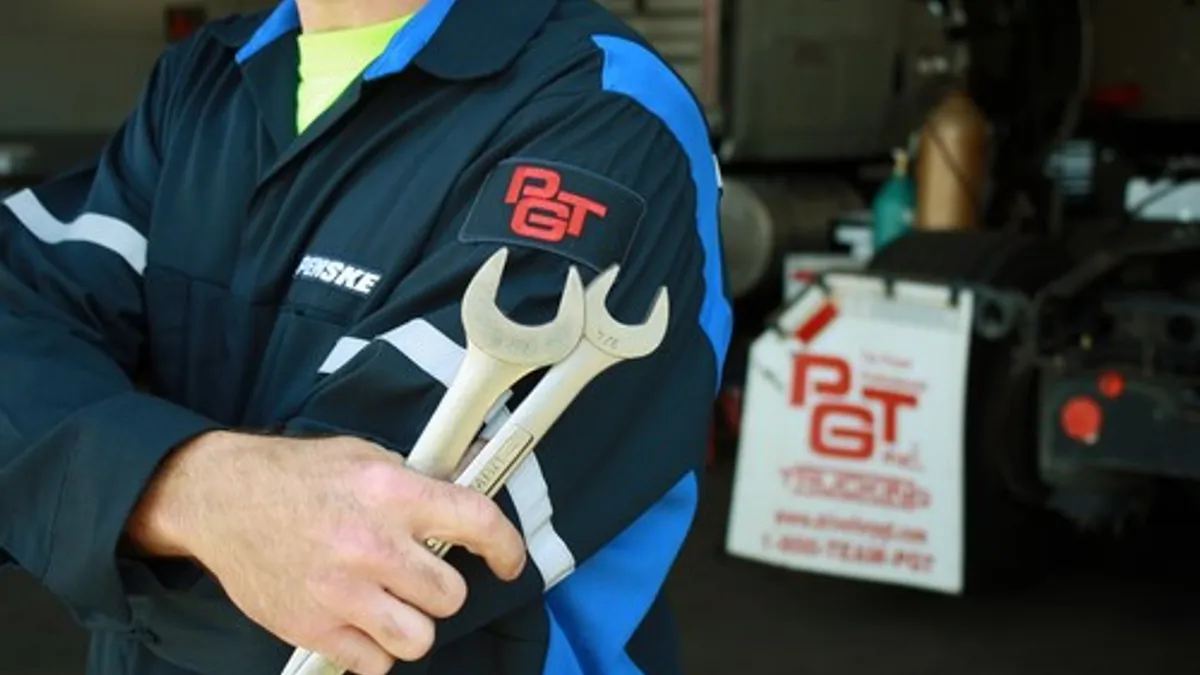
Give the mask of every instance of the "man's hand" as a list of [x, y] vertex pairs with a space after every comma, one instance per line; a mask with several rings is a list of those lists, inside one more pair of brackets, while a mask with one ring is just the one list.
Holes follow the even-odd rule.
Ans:
[[422, 542], [431, 537], [457, 544], [484, 558], [499, 578], [515, 580], [526, 563], [522, 537], [492, 501], [469, 490], [426, 478], [405, 468], [402, 458], [373, 444], [352, 438], [310, 440], [262, 437], [219, 432], [205, 435], [173, 454], [160, 470], [129, 523], [130, 540], [151, 556], [191, 556], [210, 571], [242, 612], [290, 644], [306, 647], [361, 675], [384, 675], [396, 660], [413, 661], [422, 658], [434, 644], [434, 619], [450, 617], [462, 607], [468, 590], [460, 573], [427, 550]]

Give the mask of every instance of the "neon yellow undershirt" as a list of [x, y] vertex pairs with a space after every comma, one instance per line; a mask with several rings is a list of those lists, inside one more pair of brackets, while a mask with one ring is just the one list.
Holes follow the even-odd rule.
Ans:
[[392, 38], [412, 17], [406, 16], [389, 22], [351, 29], [314, 33], [303, 33], [298, 36], [299, 60], [299, 84], [297, 94], [297, 131], [301, 133], [334, 104], [350, 84], [375, 60], [383, 53]]

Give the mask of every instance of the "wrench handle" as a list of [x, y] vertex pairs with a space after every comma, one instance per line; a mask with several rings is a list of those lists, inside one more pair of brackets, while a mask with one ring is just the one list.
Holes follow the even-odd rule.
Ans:
[[[600, 349], [588, 340], [583, 340], [567, 358], [550, 368], [514, 412], [500, 432], [511, 425], [525, 430], [532, 438], [531, 444], [539, 442], [592, 380], [608, 369], [624, 360]], [[491, 458], [498, 458], [503, 433], [498, 433], [497, 438], [487, 444], [476, 459], [463, 472], [461, 477], [470, 480], [474, 480], [471, 467], [481, 467]]]
[[[588, 384], [601, 373], [623, 360], [599, 349], [587, 341], [582, 341], [568, 357], [548, 371], [497, 433], [459, 475], [455, 483], [491, 497], [495, 496], [511, 476], [532, 453], [537, 445]], [[444, 556], [453, 545], [433, 538], [424, 543], [437, 555]]]
[[407, 458], [407, 466], [417, 472], [439, 480], [447, 480], [452, 476], [494, 405], [513, 385], [533, 369], [526, 366], [500, 361], [490, 357], [470, 343], [463, 361], [455, 377]]
[[344, 675], [346, 671], [330, 661], [319, 655], [307, 650], [296, 649], [280, 675]]
[[[510, 421], [506, 422], [480, 453], [455, 481], [456, 485], [463, 486], [490, 497], [494, 497], [527, 457], [531, 454], [538, 438], [517, 424]], [[444, 557], [452, 547], [451, 543], [431, 538], [425, 541], [425, 545], [438, 557]]]

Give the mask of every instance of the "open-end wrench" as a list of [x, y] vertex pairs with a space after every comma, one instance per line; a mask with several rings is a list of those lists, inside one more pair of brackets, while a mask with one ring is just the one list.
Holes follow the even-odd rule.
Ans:
[[[659, 347], [666, 333], [669, 316], [669, 297], [665, 288], [660, 289], [644, 323], [634, 326], [622, 324], [609, 314], [606, 301], [620, 270], [614, 265], [588, 285], [584, 300], [583, 337], [563, 359], [552, 366], [513, 414], [456, 479], [455, 483], [493, 497], [588, 383], [604, 371], [622, 361], [644, 357]], [[281, 675], [343, 675], [346, 671], [319, 655], [299, 648], [293, 654]], [[451, 543], [430, 539], [425, 544], [440, 558], [451, 549]]]
[[[551, 368], [479, 453], [455, 479], [455, 483], [493, 497], [588, 384], [607, 369], [623, 361], [646, 357], [658, 348], [666, 334], [670, 310], [668, 292], [664, 287], [659, 290], [645, 321], [637, 325], [621, 324], [609, 313], [606, 301], [620, 270], [614, 265], [588, 285], [583, 339], [565, 359]], [[439, 556], [444, 556], [451, 547], [450, 543], [430, 540], [425, 543]]]
[[[414, 471], [442, 480], [449, 480], [467, 452], [491, 409], [510, 388], [529, 373], [561, 361], [577, 347], [584, 331], [585, 295], [582, 281], [575, 267], [569, 269], [556, 317], [548, 323], [531, 326], [514, 323], [495, 305], [507, 257], [507, 249], [501, 248], [482, 265], [469, 283], [461, 301], [461, 315], [467, 343], [466, 354], [453, 380], [407, 458], [406, 465]], [[342, 675], [345, 671], [323, 657], [305, 649], [296, 649], [281, 675]]]
[[497, 308], [496, 300], [507, 257], [507, 249], [501, 248], [482, 265], [466, 289], [461, 304], [461, 313], [467, 344], [465, 357], [452, 382], [407, 458], [407, 467], [425, 475], [442, 480], [450, 479], [478, 433], [490, 410], [510, 388], [529, 373], [561, 361], [577, 346], [584, 328], [585, 304], [583, 284], [575, 267], [569, 269], [556, 317], [548, 323], [531, 326], [514, 323]]

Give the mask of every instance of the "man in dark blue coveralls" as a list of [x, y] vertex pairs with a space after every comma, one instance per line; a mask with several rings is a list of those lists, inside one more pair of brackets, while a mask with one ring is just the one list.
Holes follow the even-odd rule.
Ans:
[[[680, 672], [676, 641], [661, 590], [694, 516], [710, 406], [732, 330], [717, 231], [719, 178], [701, 111], [685, 86], [637, 36], [590, 0], [287, 0], [274, 11], [217, 22], [159, 59], [140, 102], [93, 166], [7, 198], [0, 212], [0, 563], [21, 565], [61, 598], [92, 633], [91, 675], [276, 675], [296, 645], [317, 651], [356, 672], [455, 675], [670, 675]], [[585, 391], [496, 501], [412, 473], [402, 462], [461, 362], [464, 342], [458, 300], [478, 266], [501, 246], [511, 249], [500, 305], [517, 322], [537, 324], [553, 315], [570, 265], [590, 278], [614, 263], [623, 268], [609, 308], [621, 321], [640, 322], [661, 284], [671, 292], [671, 328], [657, 353], [606, 372]], [[462, 545], [443, 562], [420, 544], [430, 536]], [[506, 405], [511, 409], [530, 388], [526, 382]]]

